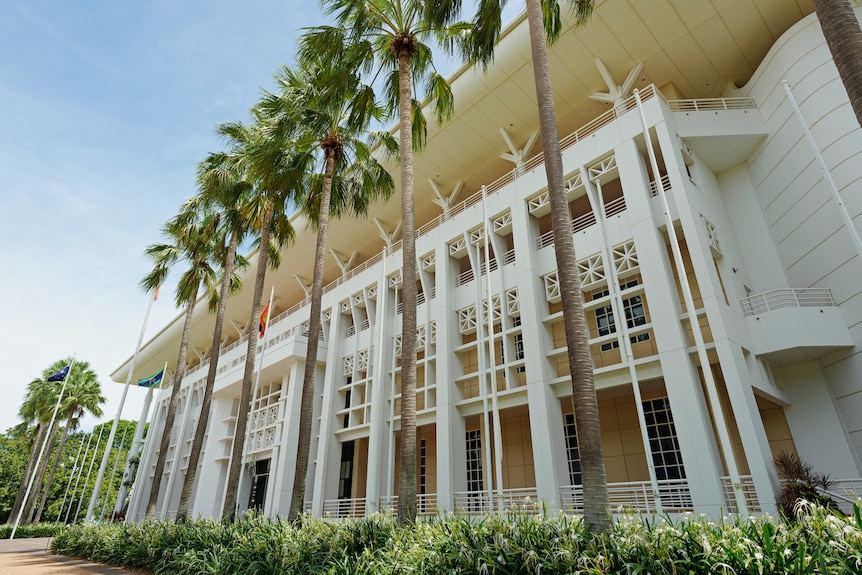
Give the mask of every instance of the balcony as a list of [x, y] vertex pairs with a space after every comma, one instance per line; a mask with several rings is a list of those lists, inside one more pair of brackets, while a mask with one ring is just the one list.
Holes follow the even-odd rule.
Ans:
[[741, 303], [752, 338], [752, 351], [759, 357], [764, 357], [778, 365], [787, 365], [807, 360], [819, 359], [831, 352], [854, 345], [839, 308], [835, 305], [829, 289], [781, 289], [768, 291], [742, 299]]

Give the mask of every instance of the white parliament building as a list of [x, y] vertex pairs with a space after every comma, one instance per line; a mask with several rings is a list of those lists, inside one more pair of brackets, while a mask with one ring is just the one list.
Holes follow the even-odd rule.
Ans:
[[[862, 136], [809, 0], [603, 0], [586, 28], [568, 28], [550, 53], [572, 227], [589, 326], [611, 507], [651, 512], [774, 513], [780, 484], [772, 459], [781, 452], [794, 453], [834, 480], [833, 495], [845, 504], [862, 485]], [[417, 445], [419, 514], [454, 511], [474, 514], [510, 509], [580, 512], [581, 482], [565, 341], [525, 15], [508, 25], [489, 71], [463, 67], [451, 79], [457, 107], [453, 121], [429, 128], [428, 146], [416, 156], [418, 319]], [[315, 516], [361, 516], [392, 507], [398, 493], [401, 312], [400, 200], [374, 205], [367, 218], [333, 221], [329, 231], [311, 454], [307, 476], [306, 509]], [[267, 273], [265, 295], [275, 286], [274, 315], [257, 352], [263, 367], [253, 396], [240, 493], [240, 509], [255, 508], [270, 516], [287, 515], [293, 484], [315, 233], [296, 215], [297, 241], [283, 251], [281, 268]], [[230, 299], [205, 448], [197, 474], [191, 513], [216, 518], [223, 504], [249, 329], [257, 340], [257, 319], [250, 323], [253, 265], [244, 292]], [[209, 362], [213, 317], [202, 304], [195, 312], [186, 369], [156, 514], [169, 518], [176, 513]], [[170, 392], [159, 390], [127, 517], [143, 517]], [[176, 362], [182, 324], [180, 315], [143, 346], [133, 376], [144, 377]], [[131, 357], [112, 376], [125, 382]]]

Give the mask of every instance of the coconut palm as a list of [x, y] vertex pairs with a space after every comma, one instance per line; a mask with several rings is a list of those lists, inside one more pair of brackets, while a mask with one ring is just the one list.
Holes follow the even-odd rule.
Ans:
[[251, 186], [240, 167], [225, 154], [215, 153], [210, 155], [198, 166], [197, 179], [199, 193], [195, 200], [199, 205], [216, 211], [221, 236], [218, 242], [219, 251], [223, 252], [221, 259], [221, 279], [219, 291], [210, 300], [210, 312], [215, 305], [216, 315], [207, 377], [201, 401], [200, 412], [192, 444], [177, 513], [177, 518], [183, 518], [187, 514], [210, 414], [210, 409], [220, 354], [221, 338], [228, 297], [242, 288], [241, 279], [234, 272], [236, 262], [245, 268], [247, 261], [237, 254], [237, 248], [246, 233], [245, 221], [241, 212], [242, 203], [251, 191]]
[[[254, 184], [254, 192], [243, 206], [241, 212], [251, 234], [258, 234], [257, 264], [249, 326], [259, 317], [266, 270], [268, 266], [277, 267], [280, 255], [279, 248], [293, 239], [295, 234], [285, 210], [287, 204], [300, 180], [292, 166], [294, 152], [288, 127], [278, 126], [260, 110], [253, 110], [255, 123], [249, 126], [238, 123], [221, 124], [217, 130], [231, 143], [230, 158], [245, 170]], [[235, 518], [244, 447], [252, 390], [252, 382], [257, 351], [257, 339], [249, 333], [240, 399], [222, 515], [231, 520]]]
[[827, 44], [846, 90], [858, 123], [862, 126], [862, 30], [849, 0], [812, 0]]
[[[534, 74], [556, 256], [570, 369], [572, 377], [572, 392], [582, 471], [585, 521], [590, 529], [603, 532], [610, 528], [609, 504], [601, 441], [598, 407], [593, 377], [593, 368], [589, 348], [589, 337], [571, 229], [571, 221], [564, 186], [562, 160], [548, 63], [547, 44], [556, 40], [561, 32], [560, 7], [557, 0], [526, 0]], [[487, 66], [493, 58], [495, 45], [502, 27], [502, 11], [506, 0], [485, 0], [480, 2], [473, 20], [475, 27], [468, 44], [472, 56]], [[459, 16], [461, 0], [441, 0], [426, 3], [427, 19], [443, 24]], [[570, 0], [577, 24], [584, 24], [591, 14], [594, 6], [593, 0]]]
[[423, 9], [424, 2], [417, 0], [326, 0], [323, 4], [326, 12], [334, 17], [337, 25], [314, 28], [301, 42], [303, 55], [321, 54], [332, 58], [338, 52], [355, 61], [357, 66], [366, 71], [387, 72], [384, 91], [389, 109], [399, 116], [400, 181], [402, 206], [403, 306], [402, 318], [401, 411], [401, 436], [398, 519], [401, 524], [413, 521], [416, 515], [416, 302], [417, 298], [414, 207], [413, 162], [414, 145], [420, 148], [424, 141], [426, 126], [419, 101], [412, 96], [414, 83], [423, 84], [439, 123], [449, 120], [455, 109], [449, 84], [433, 67], [432, 50], [426, 42], [436, 38], [446, 50], [453, 50], [467, 35], [468, 25], [460, 23], [438, 25], [426, 18]]
[[96, 417], [100, 417], [103, 413], [101, 405], [106, 399], [102, 394], [96, 373], [90, 366], [88, 362], [78, 361], [74, 365], [67, 379], [65, 392], [58, 415], [65, 416], [66, 421], [47, 481], [44, 486], [41, 501], [33, 519], [34, 522], [39, 522], [44, 508], [70, 431], [77, 429], [80, 419], [88, 412]]
[[[274, 117], [295, 118], [298, 123], [296, 169], [306, 182], [296, 199], [299, 208], [317, 228], [317, 237], [312, 281], [307, 350], [302, 391], [295, 476], [288, 519], [292, 521], [302, 514], [311, 439], [323, 281], [323, 270], [329, 217], [365, 214], [370, 204], [378, 198], [389, 198], [395, 186], [390, 175], [371, 154], [369, 144], [361, 138], [367, 134], [369, 121], [381, 119], [383, 112], [374, 102], [372, 87], [362, 84], [354, 69], [343, 61], [317, 57], [312, 61], [301, 62], [293, 69], [284, 66], [276, 77], [280, 90], [276, 93], [266, 94], [259, 107]], [[374, 140], [393, 150], [394, 142], [389, 134], [372, 134]]]
[[176, 368], [171, 384], [172, 388], [160, 444], [154, 475], [147, 506], [147, 516], [152, 517], [155, 513], [171, 435], [179, 400], [179, 394], [185, 369], [185, 361], [192, 319], [199, 292], [202, 285], [209, 290], [215, 282], [215, 272], [210, 263], [213, 253], [214, 230], [216, 222], [212, 215], [183, 207], [178, 215], [164, 225], [162, 234], [170, 241], [148, 245], [145, 253], [154, 263], [153, 269], [141, 282], [141, 287], [148, 291], [153, 291], [163, 284], [172, 265], [184, 260], [189, 266], [178, 282], [175, 295], [176, 306], [185, 305], [186, 309]]

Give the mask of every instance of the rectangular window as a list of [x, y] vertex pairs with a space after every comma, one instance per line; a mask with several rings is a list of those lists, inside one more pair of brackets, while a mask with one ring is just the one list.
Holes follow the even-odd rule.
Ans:
[[484, 489], [483, 483], [481, 431], [477, 430], [470, 430], [466, 432], [467, 492], [480, 492]]
[[576, 428], [575, 424], [574, 415], [570, 413], [564, 415], [564, 428], [567, 452], [567, 457], [569, 472], [570, 484], [574, 486], [582, 484], [581, 466]]
[[[647, 323], [642, 295], [638, 294], [622, 299], [627, 328], [632, 329]], [[616, 333], [616, 327], [612, 305], [608, 305], [597, 308], [595, 312], [598, 336], [604, 336]], [[620, 281], [620, 290], [622, 291], [639, 285], [638, 277]], [[642, 333], [630, 337], [630, 342], [635, 343], [650, 340], [650, 333]], [[619, 341], [614, 341], [602, 344], [601, 351], [608, 351], [619, 347]], [[609, 294], [607, 288], [591, 292], [593, 301]]]
[[524, 349], [523, 334], [519, 333], [514, 335], [514, 360], [522, 360], [525, 356]]
[[642, 402], [656, 476], [657, 480], [673, 480], [686, 478], [684, 466], [670, 406], [667, 397]]

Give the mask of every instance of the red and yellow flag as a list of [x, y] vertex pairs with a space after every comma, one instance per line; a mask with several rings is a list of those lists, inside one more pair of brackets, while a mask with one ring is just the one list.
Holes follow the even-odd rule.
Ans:
[[269, 309], [269, 302], [263, 310], [260, 316], [259, 321], [259, 339], [263, 339], [264, 337], [267, 324]]

